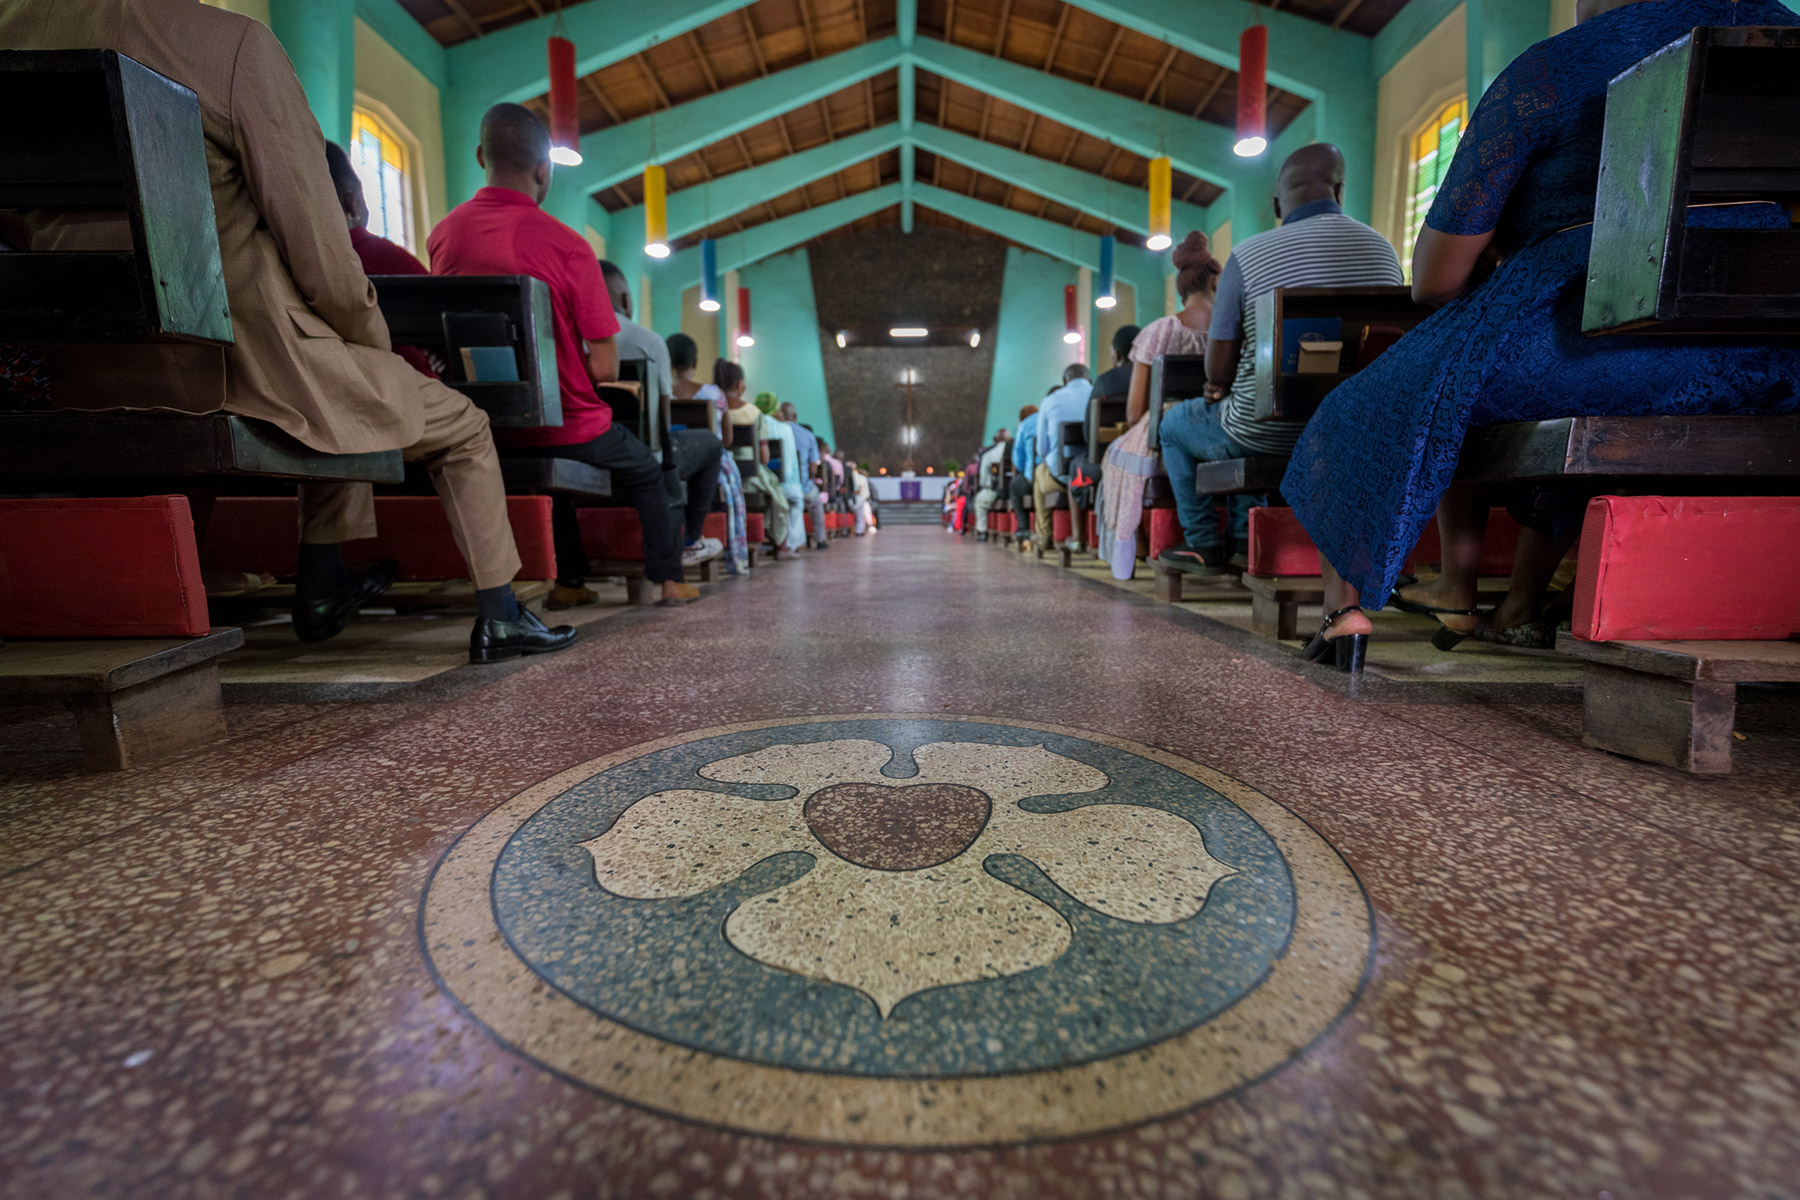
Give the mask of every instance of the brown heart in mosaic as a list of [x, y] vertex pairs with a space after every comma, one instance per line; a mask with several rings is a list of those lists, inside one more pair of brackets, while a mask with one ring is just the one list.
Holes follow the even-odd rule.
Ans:
[[822, 789], [809, 799], [803, 813], [814, 835], [832, 852], [856, 865], [887, 871], [917, 870], [950, 861], [969, 847], [986, 825], [992, 807], [988, 794], [971, 787], [945, 783], [902, 785], [847, 783]]

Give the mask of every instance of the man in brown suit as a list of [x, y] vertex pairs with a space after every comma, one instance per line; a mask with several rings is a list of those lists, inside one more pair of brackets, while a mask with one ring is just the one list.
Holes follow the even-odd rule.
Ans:
[[[403, 449], [406, 459], [427, 463], [477, 590], [481, 614], [472, 635], [471, 658], [488, 661], [563, 648], [575, 639], [573, 628], [550, 630], [516, 603], [510, 584], [520, 564], [508, 522], [503, 485], [487, 418], [459, 393], [421, 375], [392, 352], [387, 327], [357, 256], [326, 167], [325, 142], [287, 57], [269, 28], [250, 18], [185, 0], [9, 0], [0, 6], [0, 45], [12, 49], [112, 48], [190, 88], [197, 94], [235, 344], [228, 347], [81, 347], [50, 366], [57, 396], [82, 406], [175, 407], [195, 411], [225, 410], [274, 424], [314, 449], [335, 454]], [[392, 563], [362, 575], [345, 571], [336, 544], [375, 534], [372, 490], [365, 484], [309, 484], [301, 487], [301, 574], [295, 606], [296, 630], [304, 640], [319, 640], [339, 632], [355, 610], [392, 585]], [[122, 219], [82, 217], [38, 223], [29, 249], [115, 249], [128, 234]]]

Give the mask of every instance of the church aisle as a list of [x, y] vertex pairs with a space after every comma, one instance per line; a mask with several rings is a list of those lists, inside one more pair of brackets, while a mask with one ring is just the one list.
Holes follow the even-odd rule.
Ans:
[[1579, 705], [1352, 698], [1206, 620], [925, 528], [851, 540], [717, 587], [699, 605], [613, 616], [573, 650], [485, 683], [358, 704], [234, 704], [231, 740], [148, 770], [83, 776], [40, 724], [0, 726], [0, 1096], [0, 1171], [9, 1197], [1251, 1197], [1791, 1196], [1800, 1165], [1797, 1057], [1800, 743], [1785, 694], [1747, 702], [1736, 774], [1701, 779], [1579, 748]]

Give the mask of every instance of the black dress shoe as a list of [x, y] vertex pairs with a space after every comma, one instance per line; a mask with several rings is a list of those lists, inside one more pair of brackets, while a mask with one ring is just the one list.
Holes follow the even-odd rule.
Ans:
[[578, 631], [572, 626], [546, 627], [538, 617], [528, 610], [521, 608], [518, 619], [511, 621], [482, 618], [476, 620], [470, 637], [470, 662], [475, 663], [491, 663], [509, 660], [525, 654], [549, 653], [565, 649], [577, 639]]
[[358, 609], [378, 598], [392, 586], [398, 575], [398, 564], [392, 559], [381, 559], [365, 571], [351, 572], [352, 581], [349, 587], [333, 595], [317, 599], [303, 599], [297, 595], [292, 608], [293, 625], [298, 639], [305, 644], [327, 640], [341, 632]]

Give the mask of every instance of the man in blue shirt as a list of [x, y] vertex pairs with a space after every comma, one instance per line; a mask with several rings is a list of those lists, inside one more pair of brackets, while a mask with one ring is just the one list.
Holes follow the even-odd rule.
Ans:
[[1038, 517], [1036, 540], [1040, 551], [1052, 547], [1052, 524], [1046, 502], [1048, 496], [1061, 493], [1068, 497], [1071, 520], [1071, 537], [1065, 548], [1082, 550], [1085, 531], [1085, 518], [1068, 486], [1072, 470], [1063, 443], [1063, 426], [1068, 423], [1084, 424], [1092, 387], [1089, 369], [1082, 363], [1072, 363], [1063, 372], [1063, 385], [1047, 396], [1040, 407], [1036, 420], [1037, 456], [1039, 460], [1034, 476], [1034, 504]]
[[1009, 484], [1009, 494], [1015, 521], [1015, 536], [1022, 539], [1028, 531], [1027, 504], [1033, 494], [1033, 482], [1036, 464], [1035, 419], [1038, 409], [1036, 405], [1028, 405], [1021, 408], [1011, 456], [1013, 471]]
[[824, 499], [817, 478], [822, 461], [817, 437], [810, 428], [797, 422], [797, 408], [791, 403], [783, 401], [778, 411], [778, 417], [792, 428], [796, 444], [796, 455], [806, 508], [812, 519], [811, 547], [820, 550], [830, 549], [825, 533]]

